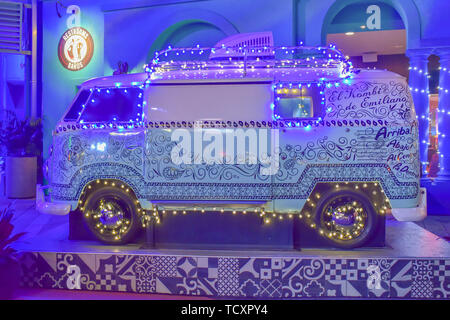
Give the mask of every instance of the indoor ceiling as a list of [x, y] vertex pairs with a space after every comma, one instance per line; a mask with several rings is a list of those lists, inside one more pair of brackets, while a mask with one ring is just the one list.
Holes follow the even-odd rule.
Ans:
[[386, 55], [399, 54], [404, 54], [406, 49], [406, 29], [401, 29], [399, 30], [367, 31], [361, 32], [343, 33], [327, 34], [327, 44], [332, 43], [346, 55], [351, 56], [362, 56], [366, 54]]

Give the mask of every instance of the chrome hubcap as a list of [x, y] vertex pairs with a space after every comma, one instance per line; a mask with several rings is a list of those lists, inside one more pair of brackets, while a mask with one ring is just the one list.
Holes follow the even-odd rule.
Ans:
[[329, 202], [324, 208], [321, 220], [322, 227], [326, 230], [328, 237], [339, 240], [350, 240], [359, 236], [365, 228], [365, 225], [367, 221], [367, 214], [366, 210], [361, 202], [351, 197], [340, 197]]
[[95, 204], [94, 209], [91, 211], [91, 215], [96, 231], [104, 236], [109, 236], [115, 240], [119, 240], [129, 230], [130, 224], [130, 215], [127, 211], [127, 207], [120, 199], [112, 198], [102, 198]]

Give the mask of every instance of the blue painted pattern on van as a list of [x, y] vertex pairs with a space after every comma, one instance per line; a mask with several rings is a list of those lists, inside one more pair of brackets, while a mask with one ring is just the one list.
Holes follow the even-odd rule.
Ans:
[[409, 124], [416, 120], [413, 108], [413, 101], [405, 81], [381, 80], [375, 81], [359, 81], [349, 85], [330, 88], [326, 91], [327, 108], [330, 110], [325, 117], [326, 120], [357, 120], [388, 120], [391, 124], [400, 125]]
[[[281, 199], [306, 199], [317, 181], [380, 181], [390, 199], [408, 199], [416, 197], [418, 190], [418, 182], [402, 182], [400, 178], [408, 178], [401, 171], [395, 175], [386, 163], [358, 163], [367, 160], [366, 152], [359, 151], [356, 140], [342, 137], [334, 141], [326, 137], [319, 138], [317, 142], [310, 141], [303, 145], [282, 145], [280, 156], [280, 168], [275, 177], [259, 175], [259, 165], [174, 165], [170, 160], [170, 154], [173, 143], [170, 139], [170, 133], [162, 129], [154, 129], [146, 136], [161, 142], [144, 152], [135, 137], [143, 137], [143, 133], [132, 138], [125, 136], [106, 139], [108, 132], [100, 132], [96, 135], [84, 133], [75, 137], [68, 134], [59, 135], [63, 141], [60, 154], [64, 156], [71, 155], [71, 162], [55, 157], [56, 164], [59, 168], [53, 172], [53, 196], [60, 200], [77, 200], [84, 185], [89, 181], [100, 178], [113, 178], [122, 180], [130, 185], [139, 197], [151, 200], [212, 200], [233, 199], [246, 200]], [[96, 141], [109, 141], [104, 152], [95, 149]], [[129, 146], [133, 144], [140, 146], [130, 150]], [[85, 151], [78, 152], [84, 145]], [[169, 177], [167, 171], [172, 172]], [[114, 147], [108, 148], [111, 143]], [[156, 154], [151, 151], [156, 149]]]

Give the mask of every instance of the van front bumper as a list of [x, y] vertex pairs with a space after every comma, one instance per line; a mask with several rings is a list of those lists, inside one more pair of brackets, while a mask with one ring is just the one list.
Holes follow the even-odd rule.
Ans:
[[36, 210], [40, 213], [44, 214], [63, 215], [68, 215], [71, 209], [71, 205], [70, 204], [60, 203], [56, 203], [50, 202], [45, 200], [44, 189], [48, 188], [41, 185], [39, 183], [36, 187]]
[[419, 205], [414, 208], [398, 208], [392, 209], [392, 214], [396, 220], [401, 221], [420, 221], [426, 218], [427, 214], [427, 209], [426, 188], [420, 188], [419, 199]]

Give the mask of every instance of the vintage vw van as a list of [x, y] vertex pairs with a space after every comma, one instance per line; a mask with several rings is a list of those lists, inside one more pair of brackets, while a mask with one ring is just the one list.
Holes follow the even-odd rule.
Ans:
[[408, 85], [404, 78], [392, 72], [377, 70], [354, 70], [346, 58], [333, 47], [274, 47], [269, 35], [262, 33], [250, 36], [242, 35], [232, 37], [212, 48], [170, 48], [158, 53], [143, 73], [103, 77], [86, 81], [54, 130], [53, 143], [47, 165], [49, 195], [44, 198], [42, 186], [38, 188], [37, 207], [40, 212], [64, 214], [77, 210], [82, 214], [90, 231], [103, 243], [120, 244], [132, 240], [138, 228], [160, 220], [161, 215], [195, 211], [208, 213], [214, 211], [259, 215], [267, 223], [280, 219], [299, 219], [332, 246], [346, 248], [362, 246], [375, 236], [389, 211], [400, 221], [420, 220], [426, 216], [426, 196], [419, 184], [420, 168], [418, 156], [418, 125]]

